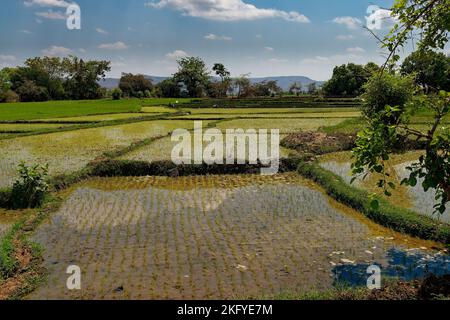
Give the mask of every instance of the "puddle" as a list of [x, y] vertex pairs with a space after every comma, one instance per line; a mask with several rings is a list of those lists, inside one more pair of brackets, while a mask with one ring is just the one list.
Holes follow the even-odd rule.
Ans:
[[[270, 295], [284, 291], [331, 289], [336, 280], [346, 280], [345, 269], [376, 263], [389, 270], [399, 264], [406, 267], [410, 265], [392, 261], [393, 250], [407, 256], [414, 261], [423, 256], [439, 257], [439, 246], [434, 242], [418, 240], [379, 226], [358, 213], [332, 200], [313, 184], [293, 173], [266, 177], [258, 175], [183, 177], [96, 178], [75, 186], [61, 194], [67, 198], [61, 209], [37, 230], [33, 238], [45, 247], [45, 266], [49, 271], [48, 284], [41, 287], [31, 295], [31, 299], [212, 299]], [[82, 290], [74, 292], [66, 289], [66, 267], [77, 264], [82, 270]], [[439, 272], [448, 272], [448, 265], [438, 264]], [[419, 256], [409, 256], [409, 252], [416, 252]]]

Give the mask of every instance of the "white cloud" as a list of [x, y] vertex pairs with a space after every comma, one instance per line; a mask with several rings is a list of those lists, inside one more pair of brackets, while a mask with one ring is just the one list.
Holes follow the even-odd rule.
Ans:
[[42, 54], [46, 56], [64, 56], [69, 54], [73, 51], [71, 49], [60, 46], [52, 46], [48, 48], [43, 50], [42, 49]]
[[350, 47], [352, 48], [347, 48], [346, 51], [350, 53], [361, 53], [365, 52], [365, 49], [364, 49], [360, 47]]
[[175, 60], [178, 59], [189, 56], [188, 55], [188, 53], [182, 50], [176, 50], [170, 53], [167, 53], [166, 56], [167, 58]]
[[337, 24], [344, 25], [348, 28], [351, 29], [355, 29], [361, 26], [362, 25], [362, 21], [360, 19], [353, 17], [348, 16], [344, 16], [340, 17], [336, 17], [331, 21]]
[[217, 35], [213, 34], [209, 34], [204, 37], [204, 38], [208, 40], [215, 41], [231, 41], [232, 39], [231, 37], [222, 35], [222, 36]]
[[25, 34], [32, 34], [32, 32], [28, 30], [21, 30], [18, 32]]
[[83, 48], [81, 48], [77, 50], [81, 53], [86, 53], [87, 51]]
[[61, 0], [26, 0], [28, 1], [24, 1], [24, 5], [28, 7], [32, 6], [51, 7], [59, 7], [63, 8], [68, 7], [71, 3]]
[[319, 64], [331, 61], [329, 57], [317, 56], [313, 57], [315, 58], [308, 58], [301, 60], [301, 63], [308, 64]]
[[129, 46], [124, 43], [120, 41], [113, 43], [100, 44], [98, 47], [99, 49], [112, 50], [125, 50], [129, 48]]
[[183, 15], [219, 21], [227, 21], [254, 20], [268, 18], [280, 18], [289, 21], [304, 23], [309, 23], [310, 21], [306, 16], [295, 11], [288, 12], [274, 9], [266, 9], [258, 8], [254, 5], [246, 3], [242, 0], [161, 0], [158, 2], [151, 2], [145, 3], [145, 6], [159, 9], [167, 7], [182, 12]]
[[347, 41], [351, 40], [355, 38], [353, 35], [340, 35], [336, 36], [336, 39], [342, 41]]
[[272, 58], [268, 60], [268, 62], [273, 63], [284, 63], [289, 61], [286, 59]]
[[16, 57], [12, 55], [1, 55], [0, 53], [0, 61], [5, 62], [12, 62], [16, 60]]
[[274, 51], [274, 48], [270, 47], [265, 47], [264, 49], [267, 51], [271, 52]]
[[66, 14], [61, 12], [50, 10], [42, 12], [36, 12], [35, 15], [42, 18], [53, 20], [64, 20], [68, 17], [65, 15]]
[[105, 30], [101, 28], [96, 28], [96, 32], [102, 34], [107, 35], [109, 34], [108, 31]]

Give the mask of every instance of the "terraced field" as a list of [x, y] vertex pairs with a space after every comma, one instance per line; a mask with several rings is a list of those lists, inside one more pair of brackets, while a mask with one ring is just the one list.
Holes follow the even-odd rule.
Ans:
[[38, 131], [44, 129], [56, 129], [63, 128], [69, 126], [68, 124], [40, 124], [42, 123], [36, 124], [12, 124], [0, 123], [0, 132], [7, 133], [28, 132]]
[[0, 188], [11, 186], [16, 177], [16, 168], [21, 161], [25, 161], [28, 165], [41, 164], [49, 164], [50, 175], [73, 172], [81, 169], [89, 162], [101, 156], [106, 152], [129, 146], [134, 142], [147, 138], [153, 138], [165, 136], [177, 128], [193, 128], [193, 122], [185, 120], [160, 121], [146, 121], [114, 126], [103, 127], [66, 132], [16, 138], [0, 141], [0, 148], [2, 152], [0, 178]]
[[[436, 245], [431, 242], [423, 242], [398, 234], [369, 222], [359, 214], [340, 205], [328, 198], [316, 187], [294, 173], [269, 177], [255, 176], [220, 176], [175, 178], [153, 177], [131, 178], [97, 178], [75, 186], [65, 193], [67, 198], [61, 209], [39, 228], [33, 238], [45, 247], [45, 265], [50, 272], [48, 284], [35, 291], [29, 298], [40, 299], [209, 299], [267, 295], [290, 290], [330, 289], [336, 279], [358, 284], [365, 275], [365, 268], [375, 262], [381, 264], [387, 272], [409, 278], [420, 276], [427, 268], [431, 270], [445, 267], [446, 261], [438, 252], [426, 249]], [[67, 276], [64, 269], [73, 264], [80, 266], [83, 274], [81, 291], [68, 291], [65, 287]]]
[[[388, 172], [391, 176], [391, 179], [396, 183], [397, 187], [393, 192], [393, 197], [384, 197], [399, 207], [411, 209], [419, 213], [427, 215], [446, 222], [450, 222], [450, 208], [448, 208], [444, 214], [440, 215], [434, 214], [433, 206], [436, 204], [434, 189], [430, 189], [427, 193], [423, 190], [422, 185], [423, 180], [419, 179], [416, 187], [408, 187], [400, 185], [401, 180], [409, 176], [409, 172], [406, 168], [418, 159], [423, 152], [417, 151], [398, 155], [394, 155], [387, 164]], [[352, 178], [351, 171], [351, 155], [347, 152], [340, 153], [328, 154], [321, 157], [321, 166], [329, 170], [342, 177], [349, 184]], [[376, 187], [376, 183], [380, 176], [371, 174], [366, 179], [358, 178], [354, 183], [358, 186], [366, 189], [383, 197], [381, 189]]]

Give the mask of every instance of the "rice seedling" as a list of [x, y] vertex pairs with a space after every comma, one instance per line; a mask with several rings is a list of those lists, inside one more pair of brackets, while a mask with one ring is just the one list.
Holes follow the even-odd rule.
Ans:
[[[328, 289], [332, 287], [337, 266], [345, 266], [349, 260], [361, 264], [376, 262], [389, 268], [391, 261], [388, 256], [392, 249], [404, 251], [409, 248], [440, 246], [434, 243], [410, 238], [374, 224], [361, 215], [333, 201], [311, 183], [293, 173], [266, 177], [257, 175], [225, 176], [203, 176], [172, 178], [166, 177], [137, 177], [95, 178], [75, 185], [65, 194], [66, 200], [57, 213], [37, 229], [34, 239], [46, 247], [44, 264], [49, 271], [49, 284], [34, 292], [30, 298], [71, 298], [120, 299], [125, 298], [148, 299], [194, 299], [227, 298], [245, 295], [272, 295], [284, 290]], [[76, 263], [82, 268], [86, 284], [78, 294], [65, 289], [65, 265]], [[438, 253], [430, 249], [423, 252], [432, 256]], [[417, 262], [406, 260], [405, 269]]]
[[28, 165], [41, 164], [49, 164], [49, 174], [54, 175], [73, 172], [82, 169], [88, 163], [102, 156], [105, 152], [126, 147], [134, 142], [149, 138], [164, 136], [178, 128], [193, 128], [193, 122], [186, 120], [176, 120], [168, 121], [161, 120], [157, 121], [146, 121], [115, 126], [94, 128], [58, 133], [54, 133], [37, 136], [30, 136], [0, 141], [0, 148], [3, 154], [0, 160], [0, 188], [11, 186], [17, 176], [16, 169], [18, 164], [23, 161]]
[[[393, 193], [393, 197], [384, 197], [394, 204], [403, 208], [412, 209], [418, 213], [427, 215], [446, 222], [450, 222], [450, 208], [445, 211], [443, 215], [435, 214], [433, 207], [436, 203], [434, 190], [424, 191], [420, 179], [415, 187], [400, 186], [400, 181], [409, 176], [409, 172], [406, 168], [416, 161], [423, 152], [421, 151], [414, 151], [401, 154], [395, 155], [389, 160], [388, 165], [391, 177], [396, 182], [397, 186]], [[351, 169], [351, 154], [348, 152], [343, 152], [325, 155], [320, 158], [320, 166], [340, 176], [346, 182], [350, 184], [352, 178]], [[381, 189], [377, 188], [376, 184], [378, 176], [373, 174], [369, 174], [364, 181], [361, 176], [354, 181], [355, 186], [363, 188], [379, 195], [383, 196]]]

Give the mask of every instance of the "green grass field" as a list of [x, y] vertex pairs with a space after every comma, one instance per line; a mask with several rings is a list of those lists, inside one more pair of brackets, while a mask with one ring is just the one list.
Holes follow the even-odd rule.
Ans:
[[43, 119], [71, 117], [118, 113], [140, 112], [142, 107], [147, 107], [158, 106], [177, 102], [182, 103], [190, 101], [192, 99], [177, 99], [154, 98], [150, 99], [131, 99], [113, 100], [109, 99], [82, 101], [54, 101], [26, 103], [6, 103], [0, 104], [0, 121], [13, 121], [22, 120]]

